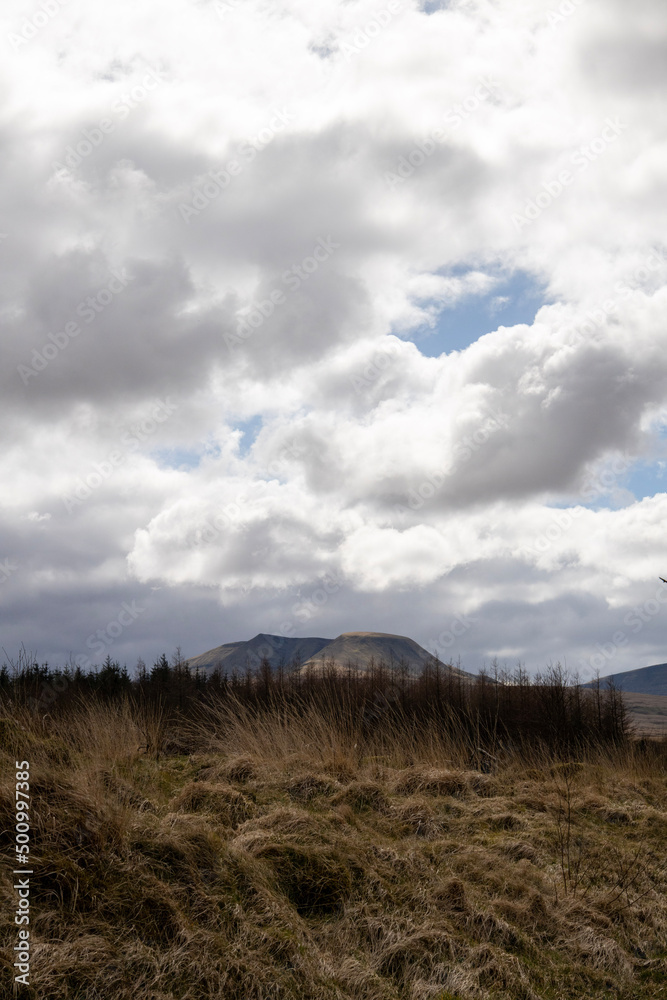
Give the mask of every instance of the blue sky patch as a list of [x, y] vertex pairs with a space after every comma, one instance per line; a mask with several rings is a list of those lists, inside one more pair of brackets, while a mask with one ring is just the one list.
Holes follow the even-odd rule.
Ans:
[[241, 430], [242, 434], [239, 445], [239, 452], [241, 456], [246, 456], [250, 450], [263, 425], [263, 419], [260, 415], [256, 415], [248, 420], [237, 423], [236, 429]]
[[667, 462], [663, 460], [643, 460], [636, 463], [625, 475], [619, 478], [619, 486], [625, 489], [634, 496], [635, 500], [640, 501], [647, 497], [651, 497], [658, 493], [667, 492]]
[[613, 465], [603, 467], [588, 477], [580, 494], [573, 495], [561, 503], [551, 505], [557, 507], [582, 506], [592, 510], [605, 509], [614, 510], [624, 508], [644, 499], [667, 491], [667, 457], [666, 442], [661, 440], [652, 457], [637, 460], [624, 471], [617, 473], [613, 472]]
[[174, 448], [170, 449], [158, 449], [150, 453], [151, 457], [162, 468], [170, 468], [188, 471], [198, 467], [203, 456], [203, 450], [194, 450], [183, 448]]
[[[443, 307], [434, 328], [425, 326], [413, 332], [409, 339], [416, 343], [423, 355], [434, 357], [468, 347], [482, 336], [495, 330], [501, 326], [509, 327], [520, 324], [532, 324], [537, 312], [547, 301], [544, 290], [528, 272], [517, 271], [509, 278], [500, 281], [491, 291], [482, 295], [468, 295], [452, 307]], [[464, 269], [458, 268], [448, 272], [454, 275], [464, 273]]]

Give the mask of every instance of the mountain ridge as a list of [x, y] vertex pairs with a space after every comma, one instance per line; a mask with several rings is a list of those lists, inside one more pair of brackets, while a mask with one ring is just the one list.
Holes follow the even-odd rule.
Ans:
[[[630, 693], [667, 696], [667, 663], [661, 663], [620, 673], [607, 675], [600, 678], [600, 684], [606, 684], [611, 679], [617, 688]], [[582, 686], [588, 688], [594, 687], [597, 682], [591, 681]]]

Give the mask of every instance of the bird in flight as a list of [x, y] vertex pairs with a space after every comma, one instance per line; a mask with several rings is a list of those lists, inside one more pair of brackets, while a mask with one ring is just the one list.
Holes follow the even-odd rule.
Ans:
[[661, 577], [658, 578], [662, 581], [662, 582], [667, 583], [667, 580]]

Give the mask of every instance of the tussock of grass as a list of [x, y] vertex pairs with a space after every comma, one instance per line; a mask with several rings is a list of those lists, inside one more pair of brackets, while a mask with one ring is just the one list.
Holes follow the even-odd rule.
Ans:
[[361, 812], [367, 810], [373, 810], [380, 813], [388, 813], [391, 809], [391, 801], [385, 790], [379, 782], [370, 780], [352, 781], [332, 798], [332, 804], [345, 804], [351, 807], [354, 811]]
[[255, 805], [246, 796], [225, 784], [197, 781], [192, 781], [187, 783], [170, 804], [170, 809], [176, 812], [196, 813], [201, 812], [212, 813], [222, 825], [235, 828], [255, 814]]
[[291, 843], [273, 842], [255, 846], [254, 857], [270, 864], [277, 886], [295, 906], [297, 913], [303, 916], [327, 915], [342, 911], [343, 903], [351, 896], [352, 888], [351, 866], [349, 859], [334, 849], [298, 845]]
[[416, 766], [405, 770], [399, 775], [393, 790], [399, 794], [411, 794], [415, 792], [424, 792], [441, 796], [463, 796], [469, 789], [463, 773]]
[[[489, 774], [471, 769], [470, 749], [435, 728], [377, 731], [364, 736], [335, 711], [251, 712], [228, 705], [188, 726], [182, 725], [151, 751], [146, 713], [128, 703], [107, 707], [91, 702], [54, 718], [0, 716], [0, 824], [5, 852], [12, 842], [14, 759], [31, 759], [33, 853], [32, 983], [18, 995], [45, 1000], [411, 1000], [477, 1000], [482, 998], [658, 1000], [667, 996], [667, 771], [664, 758], [628, 748], [590, 752], [575, 762], [525, 750], [507, 751]], [[7, 865], [0, 877], [0, 996], [11, 996], [14, 897]], [[571, 811], [569, 874], [561, 836], [564, 802]], [[188, 745], [190, 756], [164, 750]]]
[[237, 756], [228, 761], [224, 767], [223, 772], [228, 781], [243, 784], [253, 779], [257, 776], [257, 772], [255, 764], [252, 759], [246, 756]]
[[286, 791], [292, 800], [298, 802], [308, 802], [320, 796], [329, 796], [334, 793], [339, 785], [327, 776], [308, 774], [292, 777], [286, 784]]

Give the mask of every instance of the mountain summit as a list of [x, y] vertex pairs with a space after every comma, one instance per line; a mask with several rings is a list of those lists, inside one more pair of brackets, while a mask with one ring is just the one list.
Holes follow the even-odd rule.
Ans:
[[420, 674], [426, 663], [434, 661], [435, 656], [408, 637], [394, 634], [375, 632], [347, 632], [342, 634], [320, 650], [303, 665], [302, 670], [310, 668], [318, 669], [331, 665], [338, 669], [343, 669], [349, 664], [355, 665], [363, 671], [369, 669], [372, 662], [377, 665], [381, 662], [391, 667], [405, 664], [410, 674]]
[[188, 660], [189, 668], [212, 672], [218, 666], [226, 673], [243, 673], [247, 669], [256, 670], [265, 658], [273, 669], [296, 662], [302, 663], [314, 656], [324, 647], [331, 643], [332, 639], [316, 637], [296, 638], [260, 633], [250, 640], [224, 644]]

